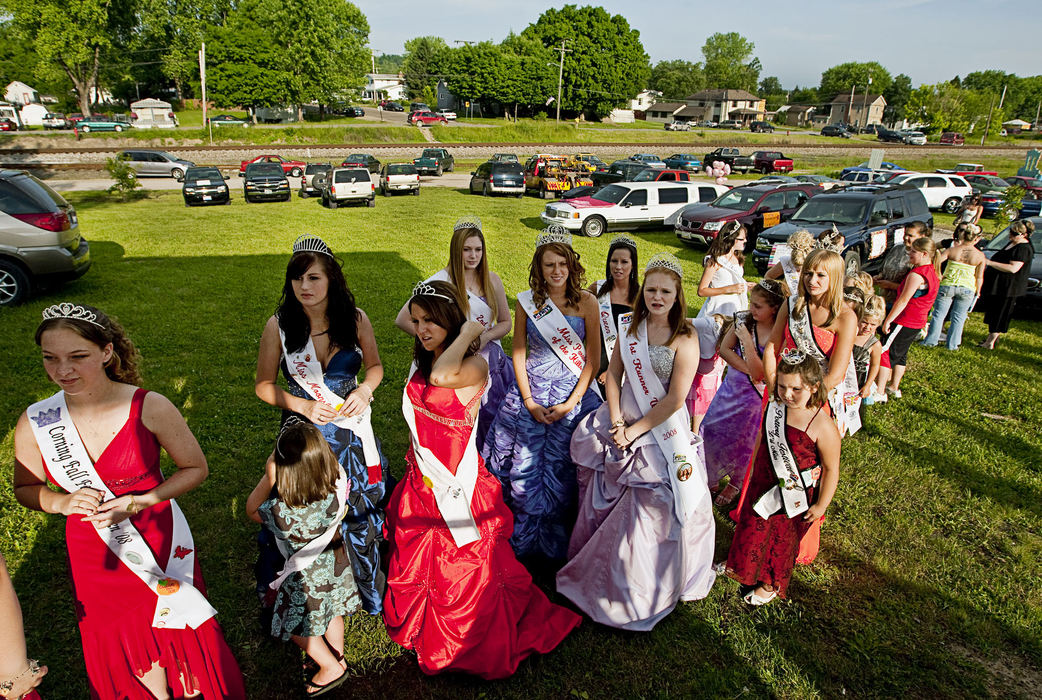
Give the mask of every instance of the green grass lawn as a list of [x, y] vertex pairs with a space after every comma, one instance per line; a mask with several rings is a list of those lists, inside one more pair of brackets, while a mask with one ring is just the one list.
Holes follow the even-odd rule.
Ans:
[[[1038, 377], [1042, 324], [1019, 320], [994, 353], [974, 348], [985, 332], [980, 313], [971, 316], [960, 352], [913, 347], [902, 400], [866, 409], [864, 430], [844, 442], [840, 487], [824, 528], [822, 553], [812, 566], [797, 568], [788, 600], [752, 611], [738, 599], [736, 583], [720, 579], [706, 600], [682, 604], [650, 634], [619, 633], [587, 621], [553, 653], [525, 661], [513, 678], [493, 683], [456, 675], [425, 677], [412, 656], [388, 641], [380, 620], [358, 614], [348, 625], [349, 688], [355, 697], [561, 698], [698, 697], [1038, 697], [1042, 682], [1042, 401]], [[272, 447], [280, 412], [254, 398], [253, 377], [260, 331], [277, 303], [291, 242], [303, 231], [321, 235], [344, 260], [347, 280], [374, 324], [387, 378], [376, 393], [374, 427], [397, 477], [403, 473], [407, 431], [400, 413], [400, 394], [410, 360], [411, 343], [392, 323], [414, 282], [444, 265], [453, 222], [464, 213], [482, 217], [492, 266], [503, 278], [511, 300], [525, 285], [542, 201], [469, 197], [459, 190], [428, 188], [418, 197], [379, 198], [375, 208], [323, 209], [315, 199], [246, 206], [236, 191], [233, 206], [187, 209], [176, 192], [120, 204], [99, 193], [72, 194], [95, 264], [85, 278], [1, 313], [0, 356], [7, 358], [0, 380], [0, 550], [7, 557], [27, 620], [30, 654], [52, 669], [43, 687], [45, 698], [83, 698], [87, 692], [66, 566], [62, 518], [26, 511], [13, 499], [10, 482], [14, 423], [27, 404], [53, 393], [31, 338], [43, 307], [66, 299], [95, 304], [119, 319], [142, 352], [145, 386], [165, 394], [182, 410], [209, 458], [210, 479], [180, 500], [192, 526], [213, 605], [242, 667], [251, 698], [284, 698], [301, 694], [297, 648], [270, 639], [258, 629], [252, 571], [257, 527], [244, 516], [244, 503]], [[641, 259], [667, 249], [682, 258], [690, 313], [700, 304], [694, 292], [704, 251], [681, 246], [671, 231], [638, 233]], [[575, 240], [590, 277], [600, 276], [610, 237]], [[718, 558], [726, 554], [733, 527], [718, 517]]]

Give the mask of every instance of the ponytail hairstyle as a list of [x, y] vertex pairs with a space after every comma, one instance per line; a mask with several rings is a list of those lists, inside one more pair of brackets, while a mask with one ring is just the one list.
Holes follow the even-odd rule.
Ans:
[[843, 292], [844, 301], [847, 305], [854, 313], [859, 324], [864, 317], [865, 307], [865, 296], [862, 290], [856, 286], [845, 286]]
[[815, 246], [815, 240], [812, 234], [805, 229], [800, 229], [791, 234], [787, 240], [787, 243], [790, 249], [790, 259], [792, 263], [797, 269], [801, 268], [808, 254]]
[[142, 379], [138, 367], [140, 356], [132, 341], [127, 337], [123, 328], [116, 320], [95, 307], [80, 304], [75, 306], [94, 314], [93, 322], [80, 318], [45, 318], [39, 325], [35, 333], [35, 343], [40, 346], [43, 333], [49, 330], [63, 328], [71, 330], [85, 340], [103, 349], [111, 343], [113, 350], [113, 354], [104, 366], [106, 374], [111, 381], [140, 386]]
[[323, 499], [335, 491], [335, 486], [339, 473], [339, 464], [328, 443], [315, 425], [299, 420], [285, 424], [277, 439], [275, 447], [275, 462], [276, 482], [279, 500], [289, 507], [302, 507]]
[[[729, 254], [734, 247], [735, 243], [741, 232], [746, 232], [746, 230], [738, 221], [733, 221], [724, 225], [710, 244], [707, 253], [705, 265], [709, 262], [716, 263], [718, 259]], [[740, 266], [744, 265], [744, 250], [735, 251], [735, 256]]]
[[1029, 237], [1035, 230], [1034, 223], [1028, 219], [1018, 219], [1010, 224], [1010, 233], [1021, 236]]
[[972, 242], [981, 236], [979, 228], [972, 224], [963, 222], [958, 224], [955, 229], [953, 237], [957, 242], [966, 243]]
[[939, 250], [935, 242], [928, 235], [917, 239], [911, 244], [911, 248], [916, 251], [927, 254], [930, 258], [936, 274], [940, 279], [941, 275], [941, 270], [942, 254]]
[[[407, 305], [412, 314], [412, 306], [417, 306], [428, 314], [432, 322], [446, 330], [447, 334], [443, 344], [445, 349], [456, 340], [462, 326], [467, 320], [457, 302], [457, 292], [452, 284], [438, 280], [425, 283], [434, 290], [435, 294], [413, 294]], [[417, 336], [414, 342], [413, 356], [419, 370], [425, 379], [429, 380], [434, 361], [434, 352], [425, 349]], [[480, 340], [476, 338], [463, 357], [467, 357], [477, 352]]]
[[469, 317], [470, 311], [466, 285], [465, 270], [463, 259], [463, 249], [465, 242], [471, 238], [479, 238], [482, 248], [482, 256], [476, 272], [482, 292], [491, 311], [490, 319], [494, 324], [498, 318], [498, 309], [496, 297], [490, 279], [487, 245], [481, 229], [476, 226], [464, 226], [455, 230], [450, 241], [450, 257], [448, 266], [450, 279], [457, 291], [458, 300], [465, 317]]
[[[804, 384], [813, 389], [807, 408], [816, 408], [825, 404], [827, 400], [827, 391], [824, 384], [823, 370], [820, 363], [813, 357], [800, 352], [782, 352], [776, 372], [776, 377], [783, 374], [790, 375], [798, 375]], [[779, 382], [775, 381], [775, 399], [781, 401], [778, 392]]]
[[597, 290], [596, 296], [600, 297], [614, 288], [614, 280], [611, 273], [611, 260], [615, 251], [620, 250], [628, 251], [631, 262], [631, 269], [628, 281], [627, 300], [631, 307], [636, 303], [636, 299], [640, 294], [640, 283], [638, 275], [638, 254], [635, 246], [631, 245], [627, 240], [614, 240], [609, 247], [606, 258], [605, 271], [606, 276], [605, 281]]
[[797, 296], [793, 311], [796, 318], [803, 318], [810, 295], [806, 288], [806, 276], [813, 271], [820, 269], [826, 271], [829, 281], [829, 286], [824, 295], [822, 305], [829, 311], [825, 326], [831, 324], [835, 318], [839, 317], [843, 309], [843, 286], [845, 265], [843, 259], [836, 253], [825, 249], [817, 248], [808, 255], [801, 270], [801, 274]]

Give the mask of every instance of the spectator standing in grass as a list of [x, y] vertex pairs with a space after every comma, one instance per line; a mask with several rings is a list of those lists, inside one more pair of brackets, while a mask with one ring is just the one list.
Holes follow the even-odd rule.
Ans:
[[[278, 308], [263, 330], [258, 355], [255, 392], [262, 401], [282, 409], [282, 425], [294, 414], [318, 426], [351, 481], [344, 531], [364, 611], [374, 615], [381, 610], [384, 580], [380, 564], [380, 548], [384, 518], [383, 511], [389, 480], [387, 464], [371, 428], [371, 403], [384, 374], [371, 321], [357, 305], [345, 281], [340, 264], [322, 239], [304, 234], [294, 243]], [[258, 594], [265, 599], [269, 584], [284, 562], [269, 531], [260, 531], [261, 559], [258, 563]], [[286, 380], [286, 390], [277, 384], [280, 369]], [[357, 380], [364, 368], [364, 381]]]
[[897, 290], [910, 268], [907, 248], [918, 238], [930, 236], [931, 232], [924, 222], [914, 221], [905, 225], [902, 244], [894, 246], [885, 256], [878, 275], [874, 277], [875, 286], [883, 290], [882, 296], [890, 307], [896, 298]]
[[1009, 228], [1009, 236], [1007, 244], [986, 261], [987, 266], [982, 291], [988, 297], [984, 321], [989, 326], [989, 334], [980, 346], [986, 349], [994, 349], [995, 344], [1002, 334], [1008, 332], [1013, 310], [1017, 299], [1025, 294], [1031, 265], [1035, 252], [1031, 237], [1035, 229], [1034, 224], [1028, 219], [1013, 221]]
[[979, 227], [969, 223], [959, 223], [954, 232], [955, 243], [941, 254], [941, 259], [945, 264], [937, 298], [934, 304], [928, 332], [923, 345], [933, 347], [938, 344], [945, 320], [950, 311], [951, 317], [946, 342], [947, 350], [957, 350], [961, 344], [963, 328], [969, 313], [980, 296], [984, 281], [986, 257], [976, 246], [981, 237]]
[[972, 195], [967, 202], [963, 204], [955, 218], [957, 224], [968, 224], [976, 231], [980, 232], [979, 221], [983, 213], [983, 207], [981, 203], [981, 195], [978, 193]]

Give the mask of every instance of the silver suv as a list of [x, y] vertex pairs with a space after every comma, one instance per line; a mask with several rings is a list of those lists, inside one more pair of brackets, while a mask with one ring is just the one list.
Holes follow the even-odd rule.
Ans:
[[375, 207], [376, 186], [368, 169], [360, 167], [351, 167], [349, 168], [334, 168], [327, 179], [328, 186], [322, 190], [322, 196], [323, 204], [330, 208], [335, 208], [341, 203], [352, 201], [365, 201], [368, 207]]
[[73, 207], [60, 195], [38, 179], [24, 171], [14, 170], [0, 170], [0, 305], [12, 305], [23, 301], [32, 290], [48, 283], [75, 279], [85, 274], [91, 265], [88, 242], [80, 236], [77, 215]]
[[194, 162], [182, 159], [164, 151], [140, 150], [125, 150], [118, 155], [120, 159], [127, 162], [138, 176], [151, 176], [172, 177], [179, 182], [182, 181], [188, 168], [195, 166]]

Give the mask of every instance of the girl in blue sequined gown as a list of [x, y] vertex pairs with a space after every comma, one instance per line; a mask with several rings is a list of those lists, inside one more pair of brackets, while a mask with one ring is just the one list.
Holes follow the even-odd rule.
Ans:
[[[559, 563], [566, 557], [568, 540], [576, 509], [575, 467], [569, 455], [569, 441], [577, 423], [601, 402], [589, 386], [596, 363], [581, 361], [582, 369], [573, 371], [549, 344], [519, 302], [515, 310], [513, 360], [517, 381], [499, 406], [482, 451], [487, 467], [503, 484], [504, 497], [516, 517], [511, 544], [519, 557]], [[582, 289], [584, 271], [569, 243], [553, 241], [538, 245], [530, 267], [532, 300], [541, 313], [550, 302], [563, 314], [574, 333], [584, 344], [583, 358], [598, 357], [600, 350], [597, 301], [590, 293]]]
[[[268, 321], [261, 339], [257, 370], [256, 393], [263, 401], [283, 409], [283, 422], [294, 413], [317, 425], [351, 481], [347, 513], [343, 522], [343, 531], [364, 610], [372, 615], [381, 612], [385, 578], [379, 562], [386, 498], [390, 491], [387, 461], [376, 442], [376, 458], [365, 453], [362, 437], [357, 431], [336, 424], [332, 421], [363, 414], [372, 400], [373, 392], [384, 376], [371, 322], [363, 311], [356, 307], [338, 262], [320, 239], [310, 238], [294, 245], [294, 253], [288, 264], [282, 298], [277, 312]], [[310, 340], [326, 387], [345, 401], [338, 407], [312, 398], [287, 363], [280, 334], [285, 337], [285, 349], [291, 353], [300, 352]], [[260, 532], [261, 556], [257, 566], [258, 592], [263, 593], [283, 563], [269, 535]], [[287, 382], [285, 390], [276, 382], [280, 368]], [[357, 379], [364, 367], [364, 381]]]

